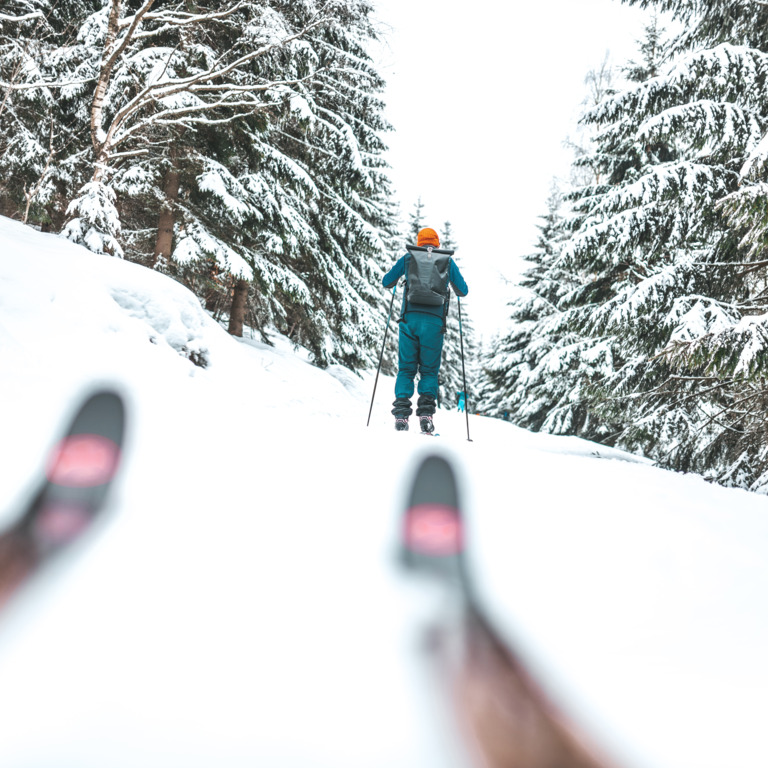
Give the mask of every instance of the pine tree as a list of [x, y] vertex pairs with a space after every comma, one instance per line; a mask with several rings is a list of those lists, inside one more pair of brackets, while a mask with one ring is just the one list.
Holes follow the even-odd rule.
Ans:
[[538, 432], [556, 399], [539, 395], [542, 384], [554, 378], [535, 374], [541, 361], [557, 340], [551, 330], [550, 318], [562, 315], [556, 307], [564, 292], [551, 277], [550, 271], [559, 253], [564, 228], [560, 211], [562, 197], [554, 183], [548, 201], [548, 213], [541, 218], [536, 249], [526, 260], [530, 265], [521, 277], [519, 294], [509, 302], [511, 309], [509, 327], [506, 331], [493, 337], [483, 357], [483, 370], [484, 378], [480, 408], [490, 415], [510, 420]]
[[[551, 382], [543, 386], [558, 393], [557, 407], [542, 422], [548, 431], [579, 435], [611, 444], [620, 438], [627, 414], [626, 407], [611, 408], [612, 398], [620, 388], [618, 381], [622, 375], [635, 373], [643, 352], [628, 356], [625, 338], [613, 326], [597, 322], [602, 309], [627, 286], [636, 284], [639, 275], [649, 270], [642, 247], [637, 247], [635, 222], [627, 222], [622, 206], [627, 200], [626, 189], [637, 195], [635, 183], [653, 163], [668, 160], [671, 154], [664, 142], [637, 144], [632, 118], [594, 119], [610, 104], [621, 98], [634, 79], [658, 70], [665, 48], [659, 41], [662, 31], [654, 18], [646, 31], [641, 64], [633, 63], [624, 68], [625, 86], [620, 88], [613, 74], [602, 78], [588, 78], [591, 92], [583, 122], [592, 129], [591, 146], [577, 154], [574, 165], [579, 170], [577, 187], [566, 195], [570, 208], [568, 237], [564, 239], [554, 267], [571, 287], [557, 299], [557, 307], [563, 315], [554, 326], [547, 320], [548, 332], [554, 342], [547, 364], [558, 384]], [[639, 212], [639, 222], [647, 227], [646, 238], [653, 239], [654, 224], [642, 220], [644, 212]], [[617, 255], [622, 238], [630, 243], [627, 254]], [[637, 337], [647, 340], [648, 334], [645, 326]]]
[[63, 41], [71, 38], [71, 20], [94, 10], [98, 4], [71, 0], [8, 0], [0, 17], [0, 158], [0, 212], [50, 230], [60, 230], [69, 200], [69, 189], [84, 164], [79, 154], [87, 127], [77, 106], [77, 94], [86, 87], [82, 70], [83, 45], [63, 45]]
[[[453, 408], [457, 406], [460, 393], [465, 391], [464, 380], [466, 376], [466, 407], [476, 407], [478, 399], [478, 383], [477, 379], [478, 361], [478, 347], [473, 324], [466, 300], [457, 297], [450, 291], [440, 374], [439, 401], [442, 407]], [[454, 238], [451, 222], [446, 220], [441, 235], [441, 248], [457, 251], [458, 246]], [[454, 254], [453, 259], [460, 269], [461, 265], [458, 256]]]
[[493, 339], [483, 358], [484, 383], [481, 409], [492, 415], [510, 420], [528, 429], [556, 434], [571, 434], [610, 442], [615, 425], [598, 418], [588, 395], [590, 385], [612, 367], [613, 356], [610, 346], [597, 346], [572, 326], [566, 300], [583, 282], [582, 278], [568, 269], [562, 258], [562, 250], [570, 235], [570, 216], [563, 212], [563, 195], [554, 184], [547, 202], [548, 210], [541, 220], [536, 248], [526, 259], [531, 265], [524, 273], [517, 293], [510, 302], [511, 313], [508, 330]]
[[420, 196], [415, 204], [413, 212], [410, 214], [408, 230], [408, 242], [412, 244], [416, 244], [419, 231], [426, 226], [424, 218], [424, 206]]
[[[384, 86], [366, 51], [366, 45], [375, 35], [369, 16], [372, 9], [366, 4], [349, 0], [337, 7], [337, 24], [320, 27], [307, 38], [322, 70], [317, 81], [299, 84], [290, 97], [290, 120], [267, 131], [274, 145], [304, 172], [312, 185], [307, 220], [312, 237], [287, 254], [290, 259], [299, 261], [302, 275], [318, 305], [316, 310], [289, 319], [303, 335], [300, 340], [310, 347], [319, 363], [335, 361], [355, 367], [376, 363], [374, 354], [384, 322], [381, 281], [396, 223], [392, 220], [391, 191], [383, 155], [385, 148], [381, 136], [389, 127], [383, 117], [383, 104], [378, 96]], [[283, 237], [283, 246], [292, 244]], [[299, 12], [293, 3], [290, 10]]]
[[766, 397], [762, 382], [766, 353], [766, 332], [757, 318], [764, 313], [761, 265], [750, 258], [750, 226], [764, 214], [741, 216], [751, 208], [738, 205], [751, 195], [738, 172], [748, 166], [768, 124], [768, 105], [762, 97], [767, 72], [765, 8], [746, 14], [731, 3], [658, 2], [641, 4], [672, 11], [688, 28], [674, 43], [669, 64], [650, 60], [654, 51], [663, 58], [664, 48], [647, 32], [644, 66], [630, 70], [629, 75], [644, 78], [609, 97], [586, 117], [600, 129], [599, 148], [590, 161], [602, 170], [609, 184], [581, 192], [577, 205], [580, 215], [576, 231], [564, 250], [564, 257], [574, 270], [593, 270], [594, 279], [570, 297], [574, 324], [598, 344], [607, 338], [618, 351], [612, 371], [592, 390], [604, 415], [622, 419], [621, 445], [643, 452], [676, 469], [699, 471], [724, 482], [760, 486], [767, 465], [762, 414]]
[[[521, 426], [556, 434], [570, 434], [611, 443], [615, 440], [617, 425], [612, 415], [601, 413], [595, 404], [594, 385], [612, 373], [617, 363], [618, 346], [608, 337], [589, 334], [583, 325], [582, 312], [588, 315], [595, 299], [589, 291], [597, 285], [594, 264], [581, 263], [567, 256], [567, 249], [587, 214], [610, 186], [604, 169], [594, 162], [597, 138], [595, 130], [582, 130], [579, 143], [569, 142], [575, 154], [574, 171], [571, 178], [572, 191], [564, 194], [555, 184], [547, 202], [548, 212], [543, 218], [535, 251], [525, 259], [531, 263], [510, 303], [511, 312], [508, 330], [492, 340], [484, 356], [481, 408], [492, 415], [509, 419]], [[585, 79], [587, 95], [583, 103], [589, 111], [615, 92], [615, 70], [606, 56], [599, 68], [590, 72]]]
[[[382, 303], [386, 336], [381, 369], [386, 375], [396, 376], [398, 364], [398, 322], [400, 315], [400, 302], [402, 298], [402, 293], [397, 293], [397, 285], [394, 291], [386, 292]], [[389, 212], [388, 219], [393, 224], [384, 231], [383, 238], [388, 256], [386, 271], [405, 253], [404, 243], [410, 239], [403, 235], [398, 207], [394, 201], [389, 201], [388, 206]], [[389, 322], [389, 327], [386, 331], [386, 322]]]

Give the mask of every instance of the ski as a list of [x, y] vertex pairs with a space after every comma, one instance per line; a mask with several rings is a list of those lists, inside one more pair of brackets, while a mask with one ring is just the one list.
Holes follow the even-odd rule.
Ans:
[[418, 572], [438, 574], [452, 583], [459, 595], [464, 596], [468, 586], [468, 580], [465, 572], [463, 552], [464, 546], [463, 523], [459, 500], [459, 490], [453, 470], [445, 459], [435, 454], [423, 459], [412, 481], [403, 521], [401, 540], [401, 560], [406, 568]]
[[46, 563], [79, 539], [99, 516], [120, 462], [124, 433], [125, 411], [121, 397], [112, 391], [99, 391], [86, 398], [75, 414], [68, 428], [50, 453], [40, 487], [15, 523], [0, 535], [0, 608]]
[[466, 528], [456, 474], [448, 459], [432, 454], [422, 460], [412, 480], [401, 527], [400, 561], [411, 572], [439, 579], [453, 598], [454, 609], [427, 630], [428, 647], [436, 656], [437, 667], [443, 675], [457, 716], [472, 740], [471, 750], [482, 755], [482, 762], [490, 768], [549, 768], [556, 765], [571, 768], [615, 768], [615, 764], [584, 738], [584, 733], [565, 717], [528, 670], [525, 663], [505, 639], [501, 638], [483, 612], [471, 581], [466, 556], [467, 551]]

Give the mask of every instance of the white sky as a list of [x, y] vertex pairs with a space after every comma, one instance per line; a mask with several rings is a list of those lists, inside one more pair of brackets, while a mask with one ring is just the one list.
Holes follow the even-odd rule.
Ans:
[[584, 75], [601, 64], [607, 50], [617, 64], [637, 55], [635, 41], [642, 36], [645, 14], [616, 0], [550, 0], [546, 2], [500, 3], [496, 0], [476, 0], [471, 3], [435, 0], [374, 0], [385, 43], [379, 53], [379, 70], [387, 81], [386, 114], [396, 131], [387, 135], [392, 177], [404, 217], [410, 215], [419, 196], [424, 204], [428, 224], [441, 231], [446, 220], [451, 222], [460, 249], [461, 267], [471, 290], [467, 305], [478, 334], [487, 340], [507, 317], [506, 302], [511, 294], [501, 276], [514, 280], [521, 267], [519, 257], [531, 252], [537, 235], [537, 217], [545, 213], [545, 204], [554, 176], [567, 176], [571, 156], [562, 143], [574, 130], [585, 92]]

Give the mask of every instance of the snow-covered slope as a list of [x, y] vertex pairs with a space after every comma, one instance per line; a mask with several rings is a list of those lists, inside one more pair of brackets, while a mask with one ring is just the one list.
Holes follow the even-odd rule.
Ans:
[[104, 382], [118, 387], [128, 400], [129, 430], [125, 460], [106, 520], [98, 532], [31, 585], [0, 618], [0, 764], [5, 768], [136, 766], [388, 766], [462, 766], [467, 759], [424, 654], [421, 632], [440, 607], [439, 596], [402, 576], [394, 559], [405, 479], [419, 454], [441, 450], [458, 466], [468, 515], [471, 565], [482, 602], [499, 629], [517, 646], [555, 698], [623, 765], [665, 768], [748, 768], [768, 762], [768, 748], [761, 737], [764, 691], [768, 689], [768, 623], [762, 597], [768, 590], [768, 500], [656, 469], [638, 458], [574, 439], [534, 435], [495, 420], [471, 416], [468, 442], [464, 415], [441, 410], [436, 417], [440, 438], [394, 433], [389, 412], [393, 380], [381, 377], [370, 427], [365, 427], [373, 381], [338, 367], [320, 371], [277, 335], [274, 346], [228, 337], [181, 285], [135, 265], [90, 254], [62, 240], [0, 218], [0, 422], [3, 426], [0, 523], [10, 524], [32, 490], [45, 454], [83, 393]]

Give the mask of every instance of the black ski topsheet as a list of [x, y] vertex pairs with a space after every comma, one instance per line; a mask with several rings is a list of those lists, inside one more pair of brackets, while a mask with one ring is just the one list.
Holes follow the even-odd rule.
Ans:
[[108, 491], [119, 466], [124, 438], [125, 410], [122, 398], [113, 391], [98, 391], [86, 398], [76, 413], [69, 427], [50, 453], [40, 487], [23, 513], [12, 527], [0, 534], [0, 606], [6, 603], [18, 588], [48, 560], [79, 538], [88, 530], [103, 508]]
[[464, 536], [458, 486], [453, 469], [445, 459], [438, 455], [430, 455], [423, 459], [413, 479], [403, 520], [401, 559], [406, 567], [418, 571], [434, 573], [450, 579], [462, 593], [467, 586], [463, 555], [464, 545]]
[[564, 715], [534, 678], [508, 641], [499, 635], [484, 614], [470, 580], [467, 562], [466, 529], [457, 477], [449, 461], [440, 455], [430, 455], [423, 458], [412, 480], [403, 517], [400, 560], [408, 570], [438, 576], [455, 597], [454, 605], [459, 605], [459, 618], [448, 621], [437, 631], [431, 626], [429, 636], [452, 634], [454, 642], [430, 642], [429, 646], [437, 655], [438, 668], [444, 676], [456, 713], [471, 741], [472, 750], [482, 755], [482, 763], [491, 768], [617, 768], [617, 764], [586, 740], [582, 731]]

